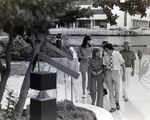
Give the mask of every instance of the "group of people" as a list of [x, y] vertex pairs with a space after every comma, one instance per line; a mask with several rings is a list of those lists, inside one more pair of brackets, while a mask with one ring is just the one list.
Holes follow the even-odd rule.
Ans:
[[[135, 54], [131, 49], [131, 44], [128, 40], [124, 42], [124, 47], [125, 48], [120, 51], [115, 51], [113, 45], [107, 41], [103, 41], [101, 47], [93, 47], [91, 43], [92, 39], [90, 35], [85, 35], [82, 43], [79, 47], [78, 54], [78, 58], [80, 58], [80, 62], [79, 71], [81, 72], [82, 80], [82, 86], [83, 94], [82, 98], [84, 99], [85, 97], [85, 93], [86, 89], [88, 90], [91, 97], [92, 103], [92, 105], [95, 105], [95, 101], [97, 106], [102, 107], [103, 107], [103, 96], [108, 93], [106, 92], [108, 91], [109, 96], [110, 106], [111, 107], [110, 112], [113, 112], [117, 110], [120, 110], [120, 107], [119, 100], [121, 94], [123, 98], [125, 102], [128, 102], [128, 97], [127, 90], [129, 87], [130, 76], [134, 76], [134, 71], [135, 67], [134, 62], [136, 59]], [[88, 77], [88, 81], [86, 86], [86, 76]], [[105, 82], [107, 86], [107, 90], [104, 87]], [[121, 81], [122, 83], [122, 94], [119, 93], [121, 93]]]

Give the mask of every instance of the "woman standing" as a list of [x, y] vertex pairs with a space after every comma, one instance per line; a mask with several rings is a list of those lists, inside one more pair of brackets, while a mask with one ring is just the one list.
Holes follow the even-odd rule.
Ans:
[[100, 107], [103, 107], [103, 58], [100, 57], [100, 49], [98, 48], [94, 48], [92, 53], [92, 57], [89, 62], [89, 66], [88, 70], [91, 74], [90, 75], [90, 79], [91, 83], [90, 81], [91, 93], [92, 105], [96, 104], [95, 103], [96, 97], [96, 90], [97, 92], [97, 103], [96, 105]]
[[[81, 45], [82, 46], [79, 46], [78, 54], [78, 58], [82, 59], [80, 61], [79, 71], [81, 72], [82, 78], [82, 86], [83, 94], [82, 98], [85, 98], [85, 94], [86, 82], [86, 73], [88, 73], [88, 64], [89, 60], [92, 56], [92, 50], [91, 39], [92, 41], [91, 36], [87, 35], [85, 35], [85, 36]], [[88, 76], [88, 85], [87, 89], [89, 89], [90, 82], [89, 79], [89, 73]]]

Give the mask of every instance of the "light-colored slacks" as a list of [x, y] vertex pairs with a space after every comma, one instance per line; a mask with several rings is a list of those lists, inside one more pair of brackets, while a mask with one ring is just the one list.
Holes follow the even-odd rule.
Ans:
[[116, 103], [119, 103], [120, 93], [120, 84], [121, 78], [120, 80], [121, 76], [120, 71], [118, 70], [114, 70], [110, 71], [112, 70], [107, 70], [106, 80], [108, 89], [109, 91], [109, 95], [110, 107], [112, 108], [116, 108]]
[[131, 77], [132, 68], [130, 67], [126, 67], [126, 81], [124, 81], [126, 82], [122, 81], [122, 85], [123, 95], [126, 97], [124, 98], [128, 98], [127, 91], [128, 93], [129, 85]]

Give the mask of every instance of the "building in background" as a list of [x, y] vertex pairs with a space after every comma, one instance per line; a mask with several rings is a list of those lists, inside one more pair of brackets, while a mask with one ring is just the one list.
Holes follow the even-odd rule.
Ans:
[[98, 7], [100, 8], [96, 8], [92, 7], [92, 1], [90, 0], [79, 0], [79, 4], [81, 8], [86, 8], [90, 7], [92, 10], [94, 14], [93, 13], [93, 17], [87, 18], [81, 18], [77, 19], [76, 26], [76, 27], [81, 28], [93, 28], [98, 27], [103, 28], [107, 28], [107, 26], [108, 26], [106, 21], [106, 17], [105, 13], [104, 13], [102, 8]]
[[73, 27], [80, 28], [95, 28], [108, 29], [123, 28], [127, 29], [134, 28], [139, 28], [146, 29], [150, 28], [150, 9], [147, 9], [147, 13], [146, 11], [147, 16], [142, 18], [140, 18], [141, 16], [139, 15], [131, 16], [126, 12], [120, 11], [118, 7], [115, 7], [113, 11], [114, 14], [118, 14], [119, 18], [117, 20], [117, 24], [118, 22], [117, 26], [110, 26], [110, 24], [106, 22], [106, 16], [102, 9], [103, 8], [96, 8], [92, 7], [92, 1], [90, 0], [79, 0], [79, 4], [81, 8], [85, 8], [89, 7], [93, 10], [94, 14], [93, 17], [87, 18], [81, 18], [77, 19], [76, 23], [74, 23]]

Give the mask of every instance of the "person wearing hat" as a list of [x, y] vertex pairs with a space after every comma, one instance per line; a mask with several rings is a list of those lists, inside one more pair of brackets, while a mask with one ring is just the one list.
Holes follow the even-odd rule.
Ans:
[[135, 53], [131, 50], [131, 43], [130, 42], [126, 40], [124, 43], [124, 50], [123, 48], [120, 52], [125, 61], [126, 71], [126, 81], [124, 81], [122, 82], [123, 88], [123, 97], [125, 102], [128, 102], [128, 98], [127, 91], [128, 90], [131, 76], [134, 76], [134, 72], [135, 64], [134, 62], [136, 59]]
[[88, 64], [89, 60], [92, 56], [92, 52], [93, 46], [92, 48], [91, 41], [92, 39], [90, 35], [85, 35], [83, 39], [83, 41], [81, 45], [79, 47], [77, 55], [79, 59], [80, 57], [81, 61], [80, 59], [79, 71], [81, 72], [82, 78], [82, 86], [83, 94], [82, 98], [85, 98], [86, 81], [86, 74], [88, 74], [88, 82], [87, 89], [90, 90], [90, 83], [88, 69]]
[[104, 48], [107, 53], [108, 54], [104, 55], [103, 59], [104, 71], [104, 78], [105, 80], [103, 81], [106, 81], [109, 92], [109, 96], [110, 106], [111, 108], [109, 112], [111, 112], [111, 113], [117, 110], [120, 110], [119, 100], [120, 96], [120, 87], [121, 77], [120, 70], [122, 65], [123, 74], [122, 77], [123, 82], [124, 81], [126, 80], [125, 75], [125, 65], [124, 61], [125, 62], [122, 56], [118, 51], [114, 51], [113, 45], [110, 43], [108, 43], [104, 45]]

